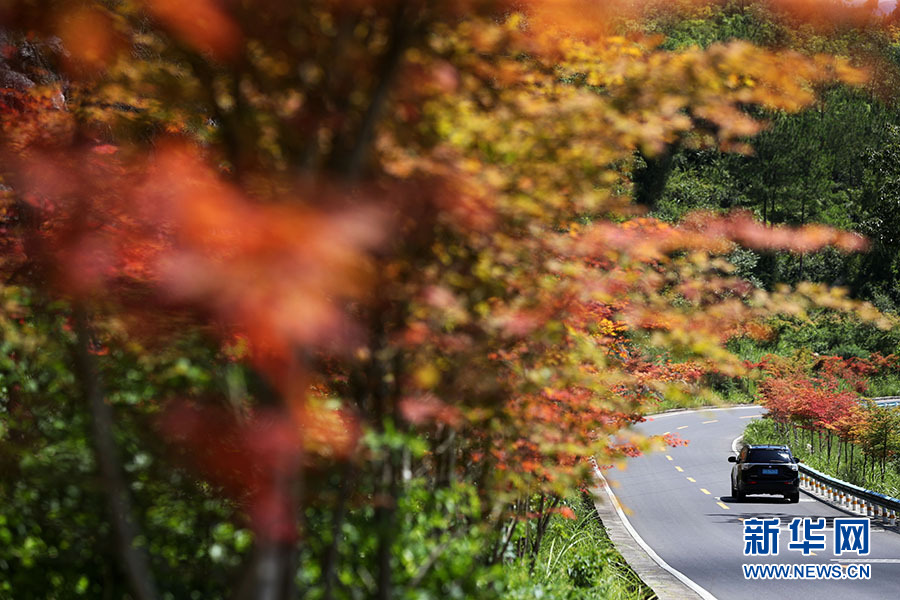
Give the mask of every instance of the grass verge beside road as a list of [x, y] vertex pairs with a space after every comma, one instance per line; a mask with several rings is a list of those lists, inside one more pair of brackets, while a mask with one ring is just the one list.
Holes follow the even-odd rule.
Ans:
[[642, 582], [617, 551], [608, 536], [590, 501], [583, 498], [571, 498], [565, 504], [575, 512], [575, 519], [554, 515], [533, 568], [526, 562], [517, 562], [509, 566], [508, 589], [505, 598], [512, 600], [532, 600], [538, 598], [545, 600], [645, 600], [655, 597], [653, 591]]

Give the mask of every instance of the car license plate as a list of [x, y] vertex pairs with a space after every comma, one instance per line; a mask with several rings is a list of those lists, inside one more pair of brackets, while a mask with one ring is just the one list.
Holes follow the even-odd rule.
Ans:
[[761, 472], [762, 472], [763, 475], [776, 475], [778, 474], [778, 470], [773, 468], [763, 468]]

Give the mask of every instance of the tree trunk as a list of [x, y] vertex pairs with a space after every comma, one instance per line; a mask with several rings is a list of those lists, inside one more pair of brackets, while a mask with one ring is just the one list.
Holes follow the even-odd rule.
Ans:
[[859, 483], [863, 483], [865, 481], [866, 475], [868, 468], [868, 453], [863, 450], [863, 464], [861, 472], [862, 474], [862, 481]]
[[669, 176], [673, 170], [675, 149], [671, 144], [665, 148], [660, 154], [652, 156], [641, 155], [645, 163], [644, 167], [636, 170], [633, 174], [633, 179], [635, 186], [635, 202], [651, 210], [655, 209], [664, 190]]
[[136, 600], [155, 600], [158, 596], [155, 582], [145, 550], [134, 544], [139, 535], [139, 529], [133, 517], [133, 510], [127, 484], [123, 476], [119, 456], [114, 437], [114, 418], [111, 406], [106, 401], [106, 392], [93, 355], [90, 351], [90, 334], [86, 316], [81, 308], [75, 308], [74, 313], [76, 329], [76, 344], [74, 350], [74, 360], [76, 369], [91, 416], [92, 433], [95, 457], [110, 519], [112, 523], [117, 556]]
[[848, 443], [849, 455], [849, 466], [848, 473], [852, 474], [853, 470], [854, 459], [855, 451], [855, 445], [851, 443]]
[[542, 541], [550, 520], [552, 518], [553, 510], [557, 507], [561, 500], [559, 497], [554, 497], [546, 511], [545, 510], [545, 495], [541, 493], [541, 500], [534, 543], [532, 548], [530, 570], [532, 573], [534, 571], [535, 563], [539, 553]]
[[835, 473], [839, 475], [843, 448], [843, 444], [842, 440], [838, 437], [838, 448], [836, 454], [836, 462]]
[[334, 509], [332, 525], [331, 538], [323, 558], [322, 574], [323, 584], [323, 591], [322, 596], [323, 600], [332, 600], [334, 583], [336, 574], [338, 559], [338, 549], [341, 537], [341, 531], [345, 516], [347, 499], [351, 487], [350, 483], [352, 468], [349, 463], [344, 463], [340, 470], [340, 479], [337, 489], [337, 496]]
[[538, 515], [536, 525], [535, 538], [530, 549], [530, 572], [533, 572], [536, 559], [536, 555], [541, 542], [542, 533], [541, 523], [544, 515], [545, 495], [541, 493], [538, 508]]
[[371, 93], [368, 105], [352, 144], [348, 147], [335, 146], [335, 156], [340, 165], [340, 171], [346, 180], [353, 181], [359, 178], [366, 161], [375, 133], [376, 127], [387, 104], [390, 92], [403, 64], [404, 55], [415, 32], [415, 25], [408, 14], [406, 1], [402, 1], [397, 4], [397, 10], [393, 23], [389, 44], [380, 64], [375, 86]]
[[396, 505], [398, 497], [397, 480], [397, 469], [395, 464], [395, 454], [392, 450], [385, 458], [381, 467], [380, 483], [378, 487], [380, 499], [375, 510], [375, 519], [378, 532], [377, 561], [378, 574], [376, 600], [390, 600], [393, 592], [392, 567], [392, 549], [394, 538], [396, 510]]

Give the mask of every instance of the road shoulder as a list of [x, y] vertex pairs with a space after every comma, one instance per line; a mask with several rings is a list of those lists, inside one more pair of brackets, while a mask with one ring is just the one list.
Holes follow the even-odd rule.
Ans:
[[627, 563], [660, 600], [703, 600], [703, 596], [697, 593], [656, 562], [644, 549], [632, 535], [613, 504], [613, 500], [607, 493], [605, 480], [597, 478], [597, 484], [590, 490], [595, 508], [607, 532], [610, 539]]

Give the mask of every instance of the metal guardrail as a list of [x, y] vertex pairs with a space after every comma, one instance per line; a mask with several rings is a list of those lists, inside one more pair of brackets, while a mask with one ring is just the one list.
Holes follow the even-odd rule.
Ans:
[[870, 398], [876, 405], [884, 407], [891, 407], [900, 406], [900, 396], [887, 396], [881, 397]]
[[890, 525], [897, 525], [900, 518], [900, 499], [895, 498], [865, 489], [831, 477], [807, 466], [799, 464], [801, 488], [855, 514], [884, 520]]

